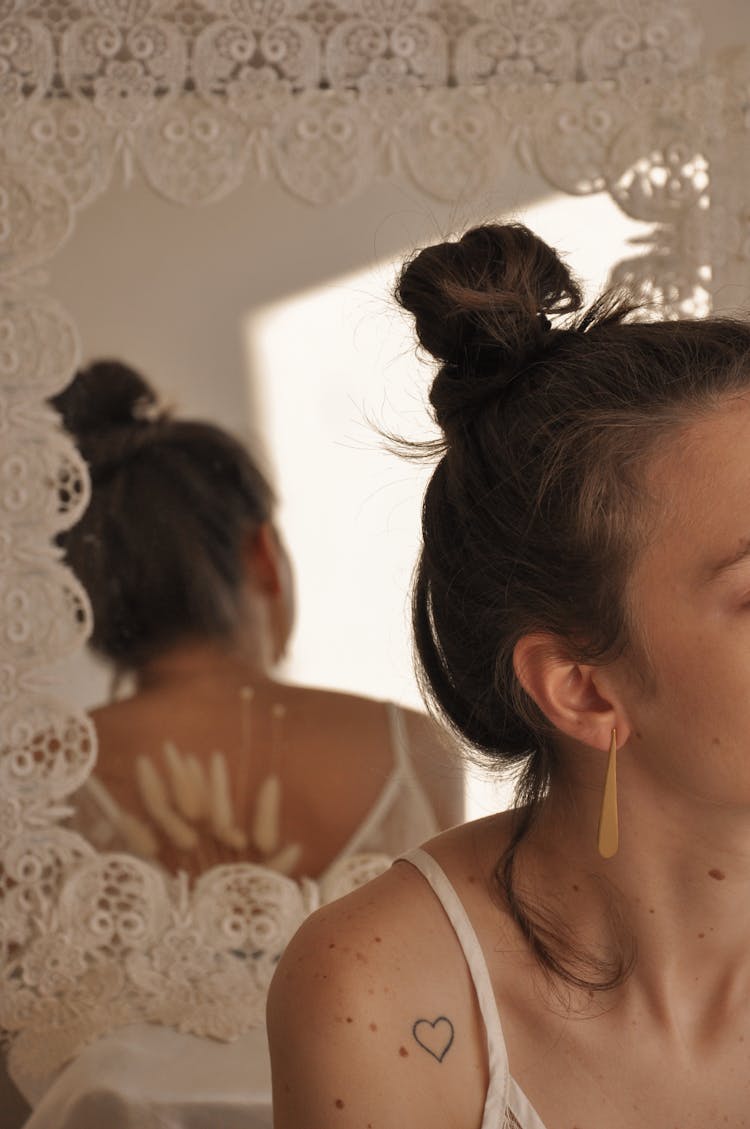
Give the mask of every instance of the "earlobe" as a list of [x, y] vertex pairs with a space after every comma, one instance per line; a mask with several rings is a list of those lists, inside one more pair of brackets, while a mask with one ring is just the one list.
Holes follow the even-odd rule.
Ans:
[[561, 733], [590, 747], [606, 750], [609, 746], [612, 729], [617, 729], [621, 746], [627, 740], [628, 726], [619, 702], [600, 667], [581, 663], [572, 657], [564, 640], [550, 634], [538, 633], [521, 637], [514, 650], [514, 669], [520, 684], [553, 726]]
[[246, 534], [244, 552], [247, 568], [256, 584], [269, 596], [279, 595], [282, 589], [280, 563], [280, 551], [278, 539], [270, 522], [265, 522]]

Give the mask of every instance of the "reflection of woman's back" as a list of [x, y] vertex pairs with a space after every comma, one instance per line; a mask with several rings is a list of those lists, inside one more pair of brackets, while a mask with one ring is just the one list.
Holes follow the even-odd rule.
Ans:
[[266, 990], [279, 956], [305, 915], [388, 865], [388, 859], [461, 816], [457, 773], [417, 770], [434, 757], [436, 734], [425, 718], [368, 699], [276, 683], [269, 673], [285, 647], [292, 621], [291, 568], [272, 522], [272, 491], [242, 447], [215, 426], [173, 420], [158, 411], [153, 394], [136, 373], [112, 362], [80, 373], [55, 404], [91, 467], [92, 501], [85, 517], [65, 538], [66, 557], [90, 594], [95, 620], [93, 647], [136, 683], [133, 695], [94, 712], [100, 747], [96, 773], [74, 797], [76, 827], [102, 850], [77, 871], [56, 934], [43, 939], [55, 953], [49, 992], [39, 989], [38, 1013], [13, 1049], [10, 1072], [33, 1108], [28, 1129], [121, 1129], [169, 1124], [176, 1129], [271, 1129], [271, 1087], [264, 1019]]
[[[96, 776], [78, 797], [78, 825], [99, 847], [132, 850], [174, 870], [196, 873], [223, 861], [250, 860], [291, 875], [318, 875], [349, 852], [378, 851], [395, 854], [461, 816], [456, 782], [434, 768], [435, 733], [423, 718], [361, 697], [278, 684], [268, 674], [285, 649], [292, 622], [292, 586], [288, 558], [272, 522], [273, 492], [243, 448], [219, 428], [203, 423], [177, 421], [158, 409], [153, 392], [133, 370], [115, 362], [96, 364], [81, 374], [55, 402], [91, 467], [92, 501], [85, 518], [66, 538], [66, 556], [89, 593], [96, 619], [92, 645], [112, 662], [117, 673], [135, 676], [135, 695], [95, 711], [100, 750]], [[432, 755], [430, 775], [421, 783], [418, 766], [428, 747]]]

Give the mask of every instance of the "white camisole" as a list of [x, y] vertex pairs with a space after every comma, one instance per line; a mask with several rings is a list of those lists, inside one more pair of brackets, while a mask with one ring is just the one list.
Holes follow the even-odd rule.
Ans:
[[450, 922], [463, 952], [474, 987], [486, 1033], [489, 1069], [489, 1080], [481, 1129], [545, 1129], [543, 1123], [526, 1096], [510, 1074], [506, 1046], [496, 1000], [484, 954], [474, 929], [458, 894], [441, 867], [432, 856], [420, 848], [402, 856], [402, 860], [414, 866], [428, 882]]

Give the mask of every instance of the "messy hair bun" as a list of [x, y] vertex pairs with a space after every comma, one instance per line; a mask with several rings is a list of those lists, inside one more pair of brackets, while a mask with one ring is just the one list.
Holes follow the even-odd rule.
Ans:
[[[552, 785], [566, 770], [553, 729], [515, 676], [514, 653], [517, 642], [529, 633], [547, 633], [565, 645], [574, 661], [606, 663], [627, 648], [640, 655], [627, 604], [627, 582], [637, 555], [650, 534], [656, 513], [643, 485], [643, 465], [684, 420], [715, 405], [723, 395], [750, 388], [750, 324], [726, 319], [639, 322], [625, 316], [638, 311], [630, 297], [607, 293], [582, 312], [580, 289], [557, 254], [527, 228], [515, 224], [478, 227], [457, 240], [424, 249], [403, 268], [396, 298], [414, 316], [419, 342], [441, 363], [429, 395], [444, 438], [425, 449], [441, 456], [426, 490], [422, 514], [422, 547], [413, 590], [413, 623], [420, 679], [427, 698], [468, 746], [515, 773], [519, 811], [515, 837], [500, 869], [509, 905], [543, 965], [578, 986], [610, 987], [622, 977], [623, 965], [598, 966], [594, 977], [554, 944], [515, 893], [511, 874], [515, 850]], [[557, 315], [569, 315], [560, 326], [548, 325]]]
[[54, 405], [62, 417], [66, 429], [78, 437], [116, 427], [138, 426], [167, 414], [164, 410], [159, 411], [156, 393], [140, 374], [127, 365], [117, 360], [101, 360], [80, 371], [74, 381], [53, 400]]
[[422, 346], [444, 366], [431, 391], [431, 400], [439, 425], [447, 430], [464, 407], [474, 411], [486, 398], [510, 384], [544, 348], [551, 326], [550, 317], [579, 310], [582, 300], [580, 287], [558, 255], [527, 228], [519, 224], [481, 226], [468, 231], [457, 242], [446, 242], [422, 250], [403, 268], [396, 289], [396, 300], [414, 316], [417, 336]]
[[169, 413], [161, 404], [155, 391], [136, 370], [117, 360], [100, 360], [79, 371], [72, 383], [51, 401], [62, 418], [63, 425], [75, 438], [95, 482], [121, 469], [164, 430], [157, 425], [169, 426]]

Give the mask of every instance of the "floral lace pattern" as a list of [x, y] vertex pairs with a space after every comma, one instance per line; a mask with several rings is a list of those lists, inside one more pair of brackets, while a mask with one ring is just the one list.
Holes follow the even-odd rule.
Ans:
[[[258, 865], [239, 863], [217, 867], [203, 874], [190, 890], [185, 874], [176, 879], [129, 855], [84, 853], [64, 859], [70, 873], [54, 906], [39, 904], [39, 839], [32, 854], [18, 857], [11, 879], [26, 878], [15, 920], [30, 919], [36, 909], [45, 914], [45, 928], [8, 935], [0, 995], [0, 1025], [13, 1039], [8, 1062], [13, 1076], [26, 1092], [39, 1092], [58, 1069], [97, 1036], [132, 1022], [155, 1022], [185, 1032], [228, 1041], [262, 1023], [268, 986], [276, 964], [293, 933], [312, 910], [382, 873], [391, 864], [389, 856], [369, 854], [342, 859], [318, 882], [297, 882]], [[48, 867], [71, 843], [48, 836], [45, 841]]]
[[382, 856], [348, 859], [319, 884], [299, 884], [247, 864], [210, 870], [193, 889], [128, 856], [102, 854], [62, 824], [70, 813], [67, 800], [92, 771], [96, 739], [89, 721], [51, 696], [44, 668], [82, 646], [91, 628], [87, 597], [60, 561], [54, 535], [77, 520], [88, 500], [86, 469], [44, 401], [67, 384], [79, 359], [76, 331], [68, 315], [44, 295], [43, 267], [73, 231], [77, 213], [106, 189], [117, 169], [138, 167], [156, 191], [181, 204], [207, 203], [225, 196], [249, 174], [273, 178], [310, 204], [333, 204], [363, 190], [377, 177], [398, 175], [439, 199], [466, 199], [494, 185], [510, 162], [520, 159], [565, 193], [609, 192], [625, 212], [652, 225], [650, 241], [614, 269], [614, 277], [642, 289], [669, 316], [705, 311], [728, 282], [733, 305], [750, 278], [750, 49], [739, 44], [718, 62], [702, 57], [698, 6], [663, 0], [327, 0], [0, 0], [0, 823], [0, 1019], [15, 1076], [33, 1088], [97, 1034], [119, 1024], [143, 1019], [226, 1039], [257, 1023], [266, 984], [284, 942], [309, 910], [383, 869]]
[[490, 188], [516, 158], [537, 168], [552, 185], [572, 194], [607, 190], [627, 214], [655, 225], [653, 241], [622, 275], [677, 313], [707, 309], [713, 249], [720, 255], [724, 235], [747, 262], [745, 192], [736, 189], [719, 231], [709, 218], [709, 170], [747, 134], [748, 57], [737, 53], [730, 64], [712, 69], [702, 59], [702, 34], [695, 8], [676, 0], [622, 4], [620, 0], [534, 0], [361, 0], [79, 0], [63, 5], [32, 0], [0, 2], [0, 121], [8, 170], [0, 197], [0, 242], [15, 273], [49, 256], [69, 233], [75, 212], [104, 191], [118, 168], [138, 168], [158, 193], [182, 204], [207, 203], [227, 195], [249, 174], [276, 178], [291, 192], [313, 204], [330, 204], [361, 192], [376, 178], [397, 175], [439, 199], [465, 199]]
[[[234, 189], [248, 168], [277, 175], [289, 190], [314, 203], [332, 202], [360, 191], [375, 176], [404, 170], [422, 189], [445, 199], [489, 184], [521, 143], [569, 179], [582, 141], [599, 187], [611, 184], [608, 143], [633, 116], [634, 96], [650, 89], [640, 113], [661, 111], [664, 81], [699, 80], [701, 34], [693, 14], [678, 0], [622, 5], [616, 0], [537, 0], [530, 6], [521, 0], [83, 0], [64, 5], [6, 0], [0, 31], [0, 69], [8, 153], [15, 162], [63, 182], [68, 198], [78, 207], [104, 189], [118, 153], [129, 163], [137, 162], [157, 191], [186, 204], [213, 200]], [[547, 102], [550, 91], [569, 87], [568, 102], [585, 86], [603, 108], [588, 114]], [[592, 180], [578, 177], [574, 191], [586, 191]]]

